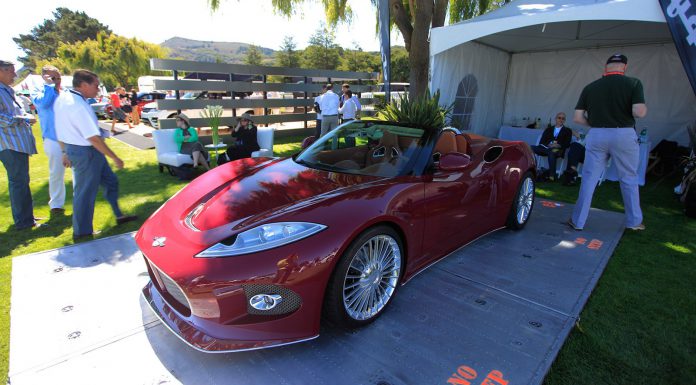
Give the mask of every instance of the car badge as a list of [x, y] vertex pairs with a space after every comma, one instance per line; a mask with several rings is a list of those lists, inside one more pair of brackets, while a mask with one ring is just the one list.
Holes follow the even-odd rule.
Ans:
[[165, 247], [166, 237], [154, 237], [153, 240], [152, 246], [155, 247]]

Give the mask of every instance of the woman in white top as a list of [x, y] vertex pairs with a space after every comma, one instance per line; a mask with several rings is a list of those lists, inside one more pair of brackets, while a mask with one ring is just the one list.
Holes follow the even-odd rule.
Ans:
[[352, 98], [352, 92], [348, 89], [345, 94], [345, 100], [342, 107], [339, 108], [339, 113], [342, 114], [342, 118], [343, 122], [344, 122], [356, 119], [357, 106]]

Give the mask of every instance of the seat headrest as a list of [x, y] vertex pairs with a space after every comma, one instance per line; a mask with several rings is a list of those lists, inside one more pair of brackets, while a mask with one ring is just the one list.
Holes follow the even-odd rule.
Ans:
[[447, 130], [442, 132], [435, 147], [434, 152], [443, 155], [453, 152], [457, 152], [456, 134], [452, 131]]

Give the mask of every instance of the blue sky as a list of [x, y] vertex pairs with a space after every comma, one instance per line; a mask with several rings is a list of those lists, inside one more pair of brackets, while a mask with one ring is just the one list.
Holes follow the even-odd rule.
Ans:
[[[107, 25], [117, 34], [159, 44], [168, 38], [176, 36], [198, 40], [238, 42], [250, 43], [277, 50], [286, 35], [293, 36], [299, 48], [304, 48], [310, 36], [325, 19], [321, 1], [308, 1], [297, 14], [289, 19], [274, 14], [270, 0], [221, 0], [221, 8], [212, 15], [205, 0], [191, 0], [184, 2], [157, 0], [124, 0], [120, 1], [80, 0], [61, 1], [49, 0], [14, 1], [10, 2], [8, 15], [22, 15], [15, 17], [4, 15], [0, 28], [0, 58], [17, 62], [17, 57], [23, 55], [11, 38], [28, 32], [48, 18], [52, 18], [52, 12], [58, 7], [65, 7], [75, 11], [81, 11]], [[339, 25], [336, 34], [337, 43], [351, 49], [355, 43], [365, 50], [379, 50], [379, 42], [375, 34], [376, 16], [370, 0], [355, 0], [349, 2], [354, 11], [354, 17], [351, 25]], [[403, 45], [403, 41], [398, 34], [392, 33], [392, 44]]]

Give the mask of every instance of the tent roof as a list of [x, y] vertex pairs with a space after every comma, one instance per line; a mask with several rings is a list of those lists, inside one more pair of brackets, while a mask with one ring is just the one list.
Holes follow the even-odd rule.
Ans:
[[469, 41], [474, 41], [513, 53], [587, 48], [641, 44], [673, 42], [658, 1], [650, 0], [515, 0], [501, 8], [470, 20], [444, 27], [436, 28], [431, 31], [431, 52], [432, 56]]

